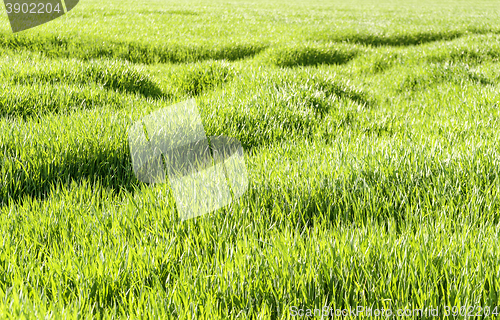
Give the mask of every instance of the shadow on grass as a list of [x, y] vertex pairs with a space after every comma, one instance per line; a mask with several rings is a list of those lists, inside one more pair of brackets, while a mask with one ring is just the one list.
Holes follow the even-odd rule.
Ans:
[[4, 164], [3, 180], [0, 186], [0, 205], [7, 205], [9, 201], [17, 202], [27, 197], [38, 200], [43, 200], [50, 196], [51, 190], [60, 187], [69, 186], [73, 183], [87, 182], [91, 185], [97, 183], [102, 187], [118, 194], [123, 191], [132, 192], [144, 183], [137, 180], [133, 172], [130, 155], [128, 151], [111, 155], [104, 152], [94, 153], [89, 157], [76, 157], [63, 160], [58, 164], [43, 162], [32, 169], [28, 163], [21, 163], [9, 157]]
[[267, 60], [273, 64], [282, 67], [307, 66], [315, 66], [323, 64], [344, 64], [355, 58], [358, 53], [356, 49], [350, 49], [342, 47], [326, 46], [304, 46], [289, 47], [282, 47], [270, 49], [268, 55]]
[[167, 80], [174, 90], [183, 95], [192, 96], [196, 96], [200, 95], [204, 92], [224, 84], [233, 79], [236, 74], [236, 72], [232, 66], [225, 61], [206, 61], [184, 65], [180, 69], [175, 69], [168, 75]]
[[173, 43], [164, 45], [141, 42], [126, 42], [108, 41], [91, 38], [82, 38], [76, 39], [60, 37], [55, 35], [13, 35], [0, 33], [0, 47], [44, 53], [47, 57], [75, 58], [85, 60], [99, 58], [120, 59], [136, 63], [148, 64], [163, 63], [177, 63], [194, 62], [202, 60], [223, 60], [233, 61], [251, 57], [266, 49], [268, 45], [249, 43], [243, 43], [219, 46], [193, 44], [189, 45]]
[[410, 32], [405, 33], [383, 34], [353, 33], [316, 35], [313, 40], [317, 40], [354, 43], [363, 45], [378, 46], [408, 46], [419, 45], [432, 42], [447, 40], [452, 40], [465, 35], [466, 32], [460, 31], [449, 30], [447, 31], [432, 31]]

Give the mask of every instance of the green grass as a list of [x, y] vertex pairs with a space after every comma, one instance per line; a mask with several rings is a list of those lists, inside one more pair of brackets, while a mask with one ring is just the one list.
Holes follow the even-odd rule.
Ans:
[[[361, 306], [396, 309], [435, 307], [454, 306], [500, 306], [500, 198], [500, 11], [495, 1], [394, 2], [287, 1], [271, 2], [145, 1], [131, 2], [84, 0], [67, 15], [34, 29], [12, 36], [5, 13], [0, 20], [0, 180], [0, 318], [261, 318], [292, 318], [291, 307], [319, 309], [326, 305], [340, 309]], [[148, 186], [134, 178], [126, 130], [137, 120], [154, 111], [192, 97], [196, 99], [207, 135], [224, 135], [239, 138], [245, 150], [250, 184], [244, 196], [224, 209], [191, 220], [181, 221], [168, 185]]]

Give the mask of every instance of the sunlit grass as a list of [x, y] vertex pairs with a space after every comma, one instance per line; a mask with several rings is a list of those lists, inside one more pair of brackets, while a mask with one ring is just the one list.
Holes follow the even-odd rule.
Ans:
[[[391, 309], [473, 305], [494, 307], [500, 304], [500, 248], [497, 240], [500, 220], [500, 108], [500, 28], [495, 1], [418, 4], [298, 2], [141, 2], [133, 3], [86, 1], [58, 20], [19, 35], [10, 35], [4, 16], [0, 36], [0, 231], [0, 318], [88, 318], [289, 318], [291, 306], [306, 308], [371, 306]], [[154, 111], [191, 97], [196, 99], [207, 135], [224, 135], [238, 138], [245, 148], [250, 184], [243, 198], [227, 207], [199, 218], [181, 221], [168, 185], [148, 186], [134, 178], [126, 132], [133, 122]]]

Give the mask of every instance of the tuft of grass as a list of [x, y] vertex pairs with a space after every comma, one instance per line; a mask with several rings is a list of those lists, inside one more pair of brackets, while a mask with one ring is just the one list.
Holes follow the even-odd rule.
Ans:
[[51, 84], [64, 83], [87, 84], [90, 82], [101, 85], [105, 88], [128, 93], [137, 93], [147, 97], [158, 97], [162, 96], [161, 88], [155, 82], [133, 65], [117, 61], [103, 60], [82, 61], [65, 59], [47, 60], [42, 59], [37, 55], [32, 55], [28, 54], [21, 58], [16, 58], [6, 57], [0, 61], [0, 68], [1, 77], [6, 80], [15, 84], [27, 84], [46, 83]]
[[203, 62], [193, 63], [185, 65], [179, 68], [175, 68], [171, 70], [165, 75], [162, 76], [166, 78], [165, 85], [173, 89], [170, 89], [181, 95], [194, 96], [199, 95], [204, 92], [219, 86], [233, 79], [236, 75], [236, 70], [232, 65], [225, 61], [205, 61]]
[[289, 70], [270, 70], [263, 72], [258, 68], [252, 68], [251, 72], [240, 76], [232, 88], [225, 89], [214, 92], [208, 97], [201, 100], [200, 105], [203, 114], [206, 119], [205, 124], [208, 134], [213, 135], [222, 134], [238, 138], [242, 143], [248, 149], [281, 141], [299, 138], [311, 139], [326, 132], [335, 136], [334, 131], [352, 125], [355, 120], [357, 113], [362, 113], [364, 109], [372, 103], [368, 94], [362, 89], [343, 79], [340, 75], [328, 72], [318, 72], [313, 69]]

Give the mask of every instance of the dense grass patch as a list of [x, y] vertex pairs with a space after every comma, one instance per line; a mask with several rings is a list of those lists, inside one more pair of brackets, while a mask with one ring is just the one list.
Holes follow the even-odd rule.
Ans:
[[[397, 309], [471, 305], [495, 307], [499, 305], [500, 153], [500, 58], [498, 4], [493, 1], [412, 3], [296, 1], [261, 2], [225, 1], [179, 3], [168, 1], [105, 2], [83, 1], [70, 13], [46, 25], [13, 36], [7, 33], [6, 16], [0, 17], [0, 129], [0, 293], [0, 318], [128, 318], [291, 319], [291, 307], [322, 309], [325, 305], [341, 309], [361, 306]], [[240, 199], [217, 211], [182, 222], [168, 184], [147, 185], [136, 180], [132, 172], [127, 133], [132, 124], [149, 113], [194, 96], [207, 136], [225, 135], [239, 139], [244, 147], [250, 187]]]
[[[370, 98], [363, 90], [350, 83], [337, 74], [326, 72], [317, 73], [311, 69], [283, 72], [274, 70], [259, 73], [259, 69], [254, 69], [249, 73], [234, 81], [234, 85], [230, 88], [213, 92], [210, 98], [201, 100], [200, 104], [203, 114], [207, 117], [205, 122], [207, 130], [211, 135], [223, 134], [238, 138], [247, 149], [262, 145], [267, 145], [284, 140], [300, 138], [311, 139], [319, 135], [335, 135], [335, 130], [351, 125], [355, 120], [357, 112], [361, 112], [370, 105]], [[252, 83], [252, 88], [248, 89], [248, 83]]]
[[[431, 293], [425, 298], [425, 303], [446, 304], [470, 297], [469, 290], [478, 286], [483, 289], [475, 292], [472, 299], [494, 305], [498, 295], [498, 283], [495, 276], [498, 256], [494, 239], [498, 235], [492, 221], [484, 221], [481, 234], [470, 227], [482, 219], [480, 215], [462, 216], [451, 200], [435, 203], [450, 206], [434, 212], [436, 216], [430, 217], [418, 211], [429, 209], [424, 202], [414, 202], [401, 193], [401, 204], [412, 202], [416, 209], [407, 211], [406, 221], [413, 221], [420, 227], [413, 229], [392, 219], [384, 220], [386, 227], [380, 227], [371, 219], [350, 224], [345, 215], [325, 217], [323, 211], [318, 211], [312, 220], [300, 208], [309, 198], [289, 198], [283, 202], [278, 196], [273, 206], [263, 206], [262, 201], [273, 200], [272, 192], [285, 195], [288, 187], [304, 188], [304, 181], [310, 181], [310, 172], [301, 174], [300, 165], [293, 160], [310, 161], [330, 176], [336, 176], [324, 163], [329, 156], [320, 145], [307, 145], [320, 152], [308, 160], [301, 145], [290, 148], [284, 144], [283, 156], [273, 150], [250, 162], [264, 175], [268, 175], [266, 155], [271, 156], [273, 169], [294, 168], [274, 176], [274, 185], [265, 193], [255, 190], [245, 197], [244, 202], [203, 220], [194, 220], [184, 224], [178, 223], [169, 198], [160, 188], [138, 190], [131, 198], [118, 199], [97, 184], [84, 183], [53, 191], [53, 195], [45, 203], [27, 200], [5, 213], [2, 226], [14, 236], [7, 238], [1, 260], [3, 264], [16, 266], [15, 273], [3, 273], [2, 285], [17, 287], [23, 285], [23, 276], [30, 275], [40, 286], [26, 288], [33, 295], [42, 289], [47, 301], [59, 300], [79, 312], [110, 313], [143, 312], [141, 301], [128, 301], [132, 295], [161, 297], [153, 306], [171, 315], [205, 314], [206, 310], [196, 309], [188, 313], [184, 307], [188, 302], [169, 300], [176, 295], [171, 288], [182, 283], [184, 292], [213, 309], [212, 313], [223, 314], [241, 310], [249, 315], [254, 313], [245, 305], [253, 298], [253, 305], [277, 317], [288, 314], [287, 309], [273, 308], [286, 300], [287, 308], [296, 304], [320, 305], [323, 295], [330, 294], [329, 302], [347, 308], [353, 301], [373, 302], [383, 297], [402, 303], [409, 301], [425, 287]], [[337, 202], [365, 204], [357, 196], [363, 189], [368, 195], [371, 188], [360, 182], [357, 189], [346, 180], [344, 185], [338, 184], [336, 190], [346, 195], [352, 194], [352, 200], [341, 198]], [[259, 220], [239, 209], [246, 201], [265, 210]], [[459, 257], [471, 254], [478, 246], [482, 248], [481, 259], [466, 263]], [[422, 170], [422, 183], [430, 176], [423, 161], [414, 167], [418, 171]], [[411, 276], [421, 280], [421, 286], [409, 288], [405, 281]], [[475, 274], [479, 268], [486, 272], [472, 278], [462, 275], [463, 270]], [[364, 287], [351, 287], [349, 279], [363, 281]], [[475, 197], [469, 210], [485, 202]], [[284, 184], [278, 180], [283, 173], [292, 177]], [[35, 212], [45, 212], [44, 220], [30, 223], [39, 218]], [[16, 246], [26, 247], [27, 251], [13, 251]], [[389, 282], [380, 282], [378, 277], [393, 279]], [[463, 193], [450, 186], [459, 198]], [[224, 231], [228, 223], [235, 232]], [[199, 235], [195, 244], [191, 239], [194, 233]], [[321, 197], [313, 187], [311, 195]], [[372, 205], [377, 205], [377, 197], [373, 195]], [[306, 226], [295, 225], [297, 218]], [[366, 208], [372, 215], [379, 212], [375, 210]], [[283, 224], [278, 228], [268, 228], [278, 223]], [[151, 215], [141, 215], [142, 211], [150, 211]], [[42, 262], [45, 268], [33, 268]], [[447, 180], [444, 170], [439, 176]], [[151, 288], [140, 293], [142, 286]], [[394, 175], [394, 182], [403, 182]], [[339, 213], [358, 212], [354, 209]], [[325, 188], [322, 195], [330, 194]], [[410, 158], [406, 164], [413, 166]], [[95, 216], [97, 209], [103, 213]], [[409, 268], [397, 268], [405, 264]], [[205, 277], [214, 279], [201, 281]], [[418, 192], [415, 184], [410, 185]]]
[[[124, 97], [94, 87], [77, 90], [73, 87], [49, 86], [32, 86], [12, 86], [18, 95], [5, 94], [4, 113], [11, 115], [38, 115], [38, 117], [17, 122], [5, 119], [1, 131], [6, 133], [2, 143], [5, 157], [2, 168], [3, 184], [1, 198], [17, 199], [27, 194], [43, 197], [43, 190], [48, 190], [49, 186], [85, 178], [116, 190], [136, 184], [130, 165], [126, 135], [130, 120], [122, 115], [118, 118], [111, 114], [118, 109], [128, 110], [149, 104], [149, 108], [161, 108], [169, 105], [164, 101], [155, 102], [133, 97]], [[302, 73], [300, 78], [283, 77], [271, 74], [260, 78], [261, 84], [255, 87], [256, 91], [244, 92], [238, 91], [246, 86], [242, 79], [229, 101], [210, 100], [200, 105], [204, 114], [213, 113], [216, 119], [205, 121], [208, 135], [224, 134], [236, 137], [248, 148], [301, 137], [311, 138], [321, 133], [323, 121], [349, 124], [356, 108], [362, 108], [367, 104], [366, 95], [360, 90], [342, 81], [335, 76], [314, 76], [307, 70]], [[241, 101], [242, 96], [249, 99], [264, 92], [270, 97], [267, 111], [246, 109], [253, 106]], [[63, 115], [42, 116], [49, 111], [54, 112], [66, 111]], [[32, 128], [19, 131], [12, 131], [22, 127]], [[92, 109], [84, 113], [79, 112], [83, 108]], [[230, 100], [241, 103], [231, 105]], [[213, 93], [216, 98], [220, 91]], [[262, 108], [258, 103], [253, 107]]]

